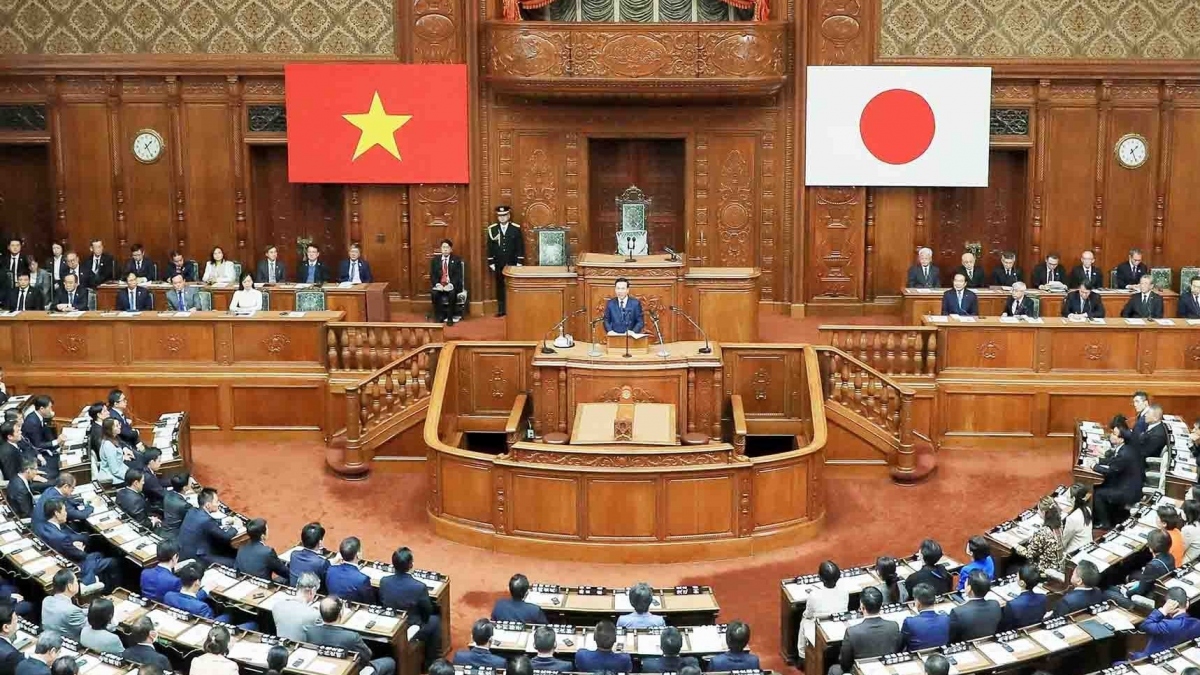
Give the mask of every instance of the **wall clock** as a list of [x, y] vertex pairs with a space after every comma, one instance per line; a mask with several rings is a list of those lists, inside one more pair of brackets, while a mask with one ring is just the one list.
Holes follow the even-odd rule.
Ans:
[[1123, 136], [1117, 141], [1114, 149], [1117, 160], [1122, 167], [1132, 169], [1142, 166], [1148, 158], [1148, 144], [1145, 138], [1138, 134], [1131, 133]]
[[151, 164], [158, 161], [161, 157], [166, 144], [161, 135], [152, 129], [144, 129], [137, 132], [133, 140], [132, 149], [135, 159], [144, 164]]

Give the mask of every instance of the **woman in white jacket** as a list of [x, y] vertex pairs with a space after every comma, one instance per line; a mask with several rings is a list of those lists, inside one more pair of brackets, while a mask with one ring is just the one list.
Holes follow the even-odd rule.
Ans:
[[206, 264], [202, 279], [203, 283], [216, 284], [221, 283], [225, 284], [236, 283], [237, 279], [236, 269], [233, 263], [225, 258], [223, 251], [219, 246], [213, 248], [210, 259]]
[[1092, 543], [1092, 513], [1089, 503], [1090, 489], [1085, 485], [1077, 483], [1070, 488], [1069, 494], [1072, 500], [1072, 507], [1065, 518], [1062, 533], [1062, 544], [1064, 552], [1069, 555], [1087, 545]]

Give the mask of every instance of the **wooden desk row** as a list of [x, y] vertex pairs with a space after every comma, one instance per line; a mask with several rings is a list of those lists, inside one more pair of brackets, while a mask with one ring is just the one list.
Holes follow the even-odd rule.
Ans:
[[29, 580], [47, 594], [51, 591], [53, 575], [61, 569], [70, 569], [77, 574], [81, 571], [75, 564], [56, 552], [34, 535], [31, 529], [15, 517], [5, 500], [0, 506], [0, 553], [8, 568], [20, 577]]
[[[289, 650], [287, 671], [301, 675], [353, 675], [364, 665], [357, 663], [355, 654], [339, 649], [294, 642], [252, 631], [230, 628], [231, 639], [228, 657], [243, 667], [261, 671], [266, 670], [268, 650], [275, 645], [282, 645]], [[127, 632], [134, 621], [148, 615], [154, 623], [159, 639], [184, 654], [200, 649], [215, 622], [176, 610], [123, 589], [117, 589], [109, 596], [115, 607], [114, 621]]]
[[[366, 283], [346, 286], [339, 284], [312, 285], [291, 283], [270, 285], [258, 284], [257, 289], [267, 292], [270, 311], [291, 311], [296, 309], [296, 292], [307, 290], [321, 290], [325, 295], [326, 310], [344, 313], [344, 322], [390, 322], [390, 314], [386, 283]], [[199, 283], [188, 283], [191, 288], [207, 290], [212, 296], [212, 310], [227, 311], [233, 294], [241, 284], [214, 285]], [[113, 282], [101, 285], [96, 292], [98, 310], [117, 310], [117, 295], [128, 288], [125, 284]], [[167, 293], [172, 290], [171, 284], [166, 282], [151, 282], [140, 286], [150, 291], [156, 311], [168, 309]]]
[[[943, 295], [950, 288], [925, 289], [907, 288], [902, 290], [902, 316], [905, 325], [921, 325], [922, 316], [940, 314]], [[1000, 316], [1005, 310], [1006, 304], [1011, 298], [1011, 289], [1001, 287], [971, 289], [978, 298], [980, 316]], [[1069, 291], [1057, 292], [1033, 290], [1027, 290], [1027, 295], [1040, 300], [1040, 317], [1060, 317], [1063, 302]], [[1112, 317], [1119, 316], [1120, 311], [1134, 292], [1122, 289], [1096, 289], [1101, 298], [1108, 316]], [[1171, 317], [1177, 316], [1179, 293], [1168, 290], [1158, 290], [1159, 294], [1163, 296], [1164, 316]]]
[[[83, 647], [74, 640], [64, 637], [59, 656], [67, 656], [74, 657], [79, 675], [137, 675], [141, 664], [125, 661], [120, 655], [96, 652]], [[27, 658], [34, 658], [37, 637], [42, 631], [37, 625], [23, 619], [19, 619], [16, 635], [11, 638], [11, 644]]]
[[1139, 660], [1117, 663], [1111, 667], [1096, 671], [1093, 675], [1178, 675], [1188, 668], [1200, 667], [1200, 640], [1190, 640], [1179, 645]]
[[[682, 655], [700, 656], [722, 653], [728, 650], [725, 638], [726, 625], [678, 627], [683, 639]], [[514, 622], [496, 621], [491, 647], [494, 651], [531, 654], [536, 653], [533, 640], [536, 626]], [[634, 657], [662, 656], [660, 641], [664, 628], [628, 629], [617, 628], [617, 641], [612, 650], [616, 652], [629, 654]], [[556, 633], [555, 654], [564, 657], [572, 657], [580, 649], [596, 650], [594, 626], [549, 625]]]
[[[1168, 444], [1167, 473], [1164, 492], [1168, 497], [1181, 502], [1197, 479], [1197, 468], [1188, 433], [1188, 426], [1180, 417], [1173, 415], [1164, 415], [1163, 422], [1168, 434]], [[1107, 430], [1103, 424], [1085, 419], [1077, 424], [1074, 443], [1075, 453], [1072, 471], [1073, 478], [1078, 482], [1091, 485], [1100, 485], [1104, 478], [1093, 468], [1111, 452], [1111, 445], [1107, 439]]]
[[[187, 412], [163, 413], [151, 427], [140, 429], [143, 443], [147, 448], [153, 447], [162, 451], [160, 472], [165, 476], [191, 469], [190, 421]], [[60, 450], [60, 471], [74, 475], [80, 486], [92, 482], [92, 456], [89, 446], [90, 418], [88, 414], [89, 403], [63, 430], [63, 446]]]
[[[614, 588], [583, 586], [571, 587], [549, 584], [534, 584], [525, 600], [540, 607], [552, 623], [592, 623], [604, 619], [615, 620], [619, 615], [634, 611], [628, 600], [628, 588]], [[680, 586], [672, 588], [653, 589], [652, 612], [665, 617], [672, 626], [703, 625], [714, 624], [720, 609], [710, 586]]]
[[[984, 534], [992, 549], [993, 557], [998, 561], [1014, 554], [1014, 550], [1027, 544], [1039, 528], [1043, 525], [1044, 521], [1036, 505], [1016, 516], [995, 526]], [[1068, 486], [1059, 485], [1050, 495], [1065, 515], [1072, 505]]]

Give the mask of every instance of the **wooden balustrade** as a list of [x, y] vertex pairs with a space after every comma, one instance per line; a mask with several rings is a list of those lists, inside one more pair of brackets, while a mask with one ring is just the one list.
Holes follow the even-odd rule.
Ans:
[[330, 370], [342, 370], [372, 372], [380, 369], [396, 360], [409, 351], [427, 344], [444, 342], [443, 324], [437, 323], [329, 323], [327, 334], [328, 361]]
[[840, 350], [886, 375], [935, 377], [936, 373], [937, 327], [896, 326], [892, 327], [836, 325], [832, 326], [821, 326], [819, 330], [823, 343]]
[[913, 472], [916, 463], [913, 448], [912, 409], [915, 392], [899, 385], [882, 373], [838, 348], [831, 346], [814, 347], [818, 355], [824, 399], [842, 405], [887, 433], [896, 441], [897, 449], [891, 471], [897, 482], [906, 482], [905, 477]]
[[346, 477], [361, 476], [367, 472], [368, 466], [363, 450], [373, 430], [413, 407], [429, 399], [433, 378], [442, 344], [424, 345], [407, 352], [392, 362], [345, 389], [346, 415], [346, 435], [344, 459], [330, 465], [340, 474]]

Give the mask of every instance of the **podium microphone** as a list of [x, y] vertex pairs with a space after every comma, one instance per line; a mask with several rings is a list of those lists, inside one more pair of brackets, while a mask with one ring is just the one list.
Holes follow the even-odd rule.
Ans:
[[589, 336], [592, 342], [592, 346], [588, 353], [589, 356], [595, 358], [603, 355], [603, 354], [594, 338], [595, 338], [595, 326], [604, 320], [604, 315], [602, 314], [591, 320], [589, 326]]
[[551, 354], [556, 353], [554, 349], [550, 347], [546, 339], [547, 336], [555, 330], [559, 328], [572, 318], [587, 311], [587, 308], [581, 308], [566, 315], [554, 326], [543, 335], [543, 345], [541, 349], [541, 354]]
[[663, 339], [661, 326], [660, 326], [658, 314], [655, 310], [650, 309], [648, 313], [657, 333], [659, 346], [660, 348], [657, 354], [660, 358], [665, 358], [669, 356], [669, 352], [666, 348]]
[[668, 246], [664, 246], [662, 249], [672, 257], [670, 259], [672, 262], [680, 260], [680, 254], [672, 248]]
[[632, 236], [627, 236], [627, 244], [628, 256], [625, 262], [635, 262], [635, 259], [633, 255], [635, 244], [635, 238]]
[[712, 353], [708, 338], [705, 331], [701, 328], [699, 324], [695, 321], [686, 313], [676, 306], [673, 305], [669, 306], [669, 310], [684, 317], [687, 321], [698, 330], [704, 339], [705, 343], [704, 347], [701, 348], [697, 351], [701, 354], [708, 354]]

